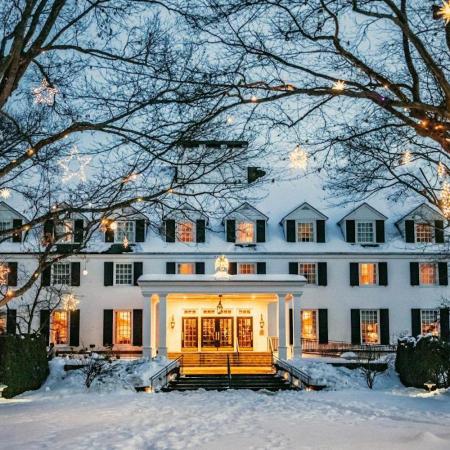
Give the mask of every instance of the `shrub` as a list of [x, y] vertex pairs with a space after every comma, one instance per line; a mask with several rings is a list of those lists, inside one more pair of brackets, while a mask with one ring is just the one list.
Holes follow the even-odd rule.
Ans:
[[433, 336], [428, 335], [417, 338], [404, 338], [399, 340], [395, 368], [399, 375], [401, 381], [405, 386], [409, 386], [423, 388], [425, 382], [432, 382], [438, 387], [450, 387], [450, 343]]
[[43, 337], [33, 335], [9, 336], [0, 336], [0, 384], [4, 384], [8, 386], [3, 392], [3, 397], [10, 398], [28, 390], [38, 389], [46, 379], [49, 373], [45, 340]]

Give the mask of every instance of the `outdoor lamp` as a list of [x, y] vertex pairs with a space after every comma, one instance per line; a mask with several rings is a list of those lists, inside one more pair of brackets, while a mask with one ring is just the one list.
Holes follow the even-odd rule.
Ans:
[[170, 326], [172, 330], [173, 329], [175, 328], [175, 321], [174, 316], [173, 314], [170, 322]]
[[264, 329], [265, 322], [264, 321], [263, 316], [261, 313], [260, 324], [260, 328], [261, 330]]
[[222, 314], [223, 310], [222, 299], [222, 295], [219, 295], [219, 300], [218, 304], [216, 308], [217, 312], [217, 314]]
[[2, 397], [3, 391], [9, 386], [2, 384], [0, 384], [0, 398]]
[[437, 387], [435, 383], [431, 381], [428, 381], [424, 383], [424, 385], [426, 388], [428, 392], [430, 392], [436, 390]]

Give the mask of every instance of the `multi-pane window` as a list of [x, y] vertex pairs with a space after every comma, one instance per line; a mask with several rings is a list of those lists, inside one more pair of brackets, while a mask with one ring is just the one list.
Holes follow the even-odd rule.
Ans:
[[7, 330], [7, 317], [6, 312], [2, 311], [0, 311], [0, 335], [2, 335], [6, 334]]
[[433, 263], [420, 263], [419, 266], [419, 275], [420, 285], [433, 285], [437, 284], [437, 265]]
[[130, 263], [116, 263], [115, 266], [115, 284], [118, 285], [132, 285], [133, 283], [133, 265]]
[[184, 262], [186, 263], [178, 263], [177, 266], [177, 273], [181, 275], [188, 275], [195, 274], [195, 263], [188, 263]]
[[239, 263], [238, 266], [238, 274], [255, 274], [256, 272], [256, 264], [252, 263]]
[[252, 222], [246, 222], [242, 221], [236, 223], [236, 243], [253, 243], [255, 240], [255, 224]]
[[177, 223], [177, 238], [179, 242], [187, 242], [185, 243], [194, 242], [195, 240], [194, 229], [194, 225], [192, 222], [186, 221], [185, 222], [181, 222]]
[[377, 285], [377, 263], [360, 263], [359, 266], [359, 285]]
[[12, 228], [12, 222], [9, 220], [0, 220], [0, 231], [3, 231], [8, 230]]
[[430, 224], [424, 223], [417, 223], [416, 225], [415, 223], [416, 238], [416, 242], [421, 243], [429, 243], [433, 242], [433, 228]]
[[297, 225], [297, 241], [300, 242], [313, 242], [314, 240], [314, 224], [311, 222], [298, 222]]
[[66, 345], [70, 342], [68, 341], [69, 321], [69, 315], [67, 311], [61, 310], [52, 312], [52, 341], [56, 345]]
[[69, 243], [73, 241], [73, 236], [74, 222], [71, 220], [67, 220], [65, 221], [61, 221], [56, 223], [55, 228], [55, 232], [59, 242], [65, 243]]
[[435, 336], [439, 336], [440, 332], [440, 313], [439, 309], [421, 309], [421, 334], [425, 335], [426, 334], [431, 334]]
[[0, 286], [6, 286], [8, 283], [8, 275], [10, 271], [7, 264], [1, 264], [0, 262]]
[[132, 322], [131, 311], [116, 311], [115, 316], [115, 344], [131, 344], [131, 338]]
[[301, 310], [301, 329], [302, 339], [317, 340], [317, 310]]
[[379, 310], [361, 310], [360, 320], [361, 330], [361, 342], [364, 344], [379, 344]]
[[307, 284], [316, 284], [316, 272], [317, 272], [315, 263], [299, 263], [298, 267], [299, 269], [299, 275], [303, 275], [306, 278]]
[[135, 222], [133, 221], [118, 221], [116, 224], [117, 227], [115, 231], [115, 241], [119, 243], [122, 243], [125, 239], [125, 238], [130, 242], [134, 242], [135, 228]]
[[56, 263], [52, 265], [52, 285], [70, 285], [71, 279], [71, 265], [68, 261], [63, 263]]
[[374, 223], [372, 222], [364, 222], [360, 221], [356, 223], [357, 227], [357, 242], [360, 243], [373, 243], [374, 241]]

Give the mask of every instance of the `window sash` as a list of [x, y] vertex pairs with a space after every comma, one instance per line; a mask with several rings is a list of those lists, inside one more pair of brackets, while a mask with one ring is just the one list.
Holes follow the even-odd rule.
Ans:
[[378, 264], [376, 263], [359, 263], [359, 284], [365, 286], [377, 285], [378, 279], [378, 272], [377, 268]]
[[239, 275], [243, 275], [256, 274], [257, 270], [256, 269], [256, 264], [254, 263], [238, 263], [237, 270], [238, 268], [237, 272]]
[[301, 310], [301, 334], [302, 339], [317, 340], [318, 338], [318, 329], [317, 310]]
[[255, 243], [255, 222], [245, 221], [236, 221], [236, 243], [242, 243], [240, 244], [251, 243]]
[[361, 310], [360, 313], [361, 342], [363, 344], [380, 344], [379, 314], [379, 310]]
[[424, 223], [416, 223], [415, 226], [415, 241], [418, 243], [432, 243], [434, 240], [434, 232], [433, 228], [430, 224]]
[[130, 310], [123, 310], [119, 311], [115, 311], [115, 345], [131, 345], [132, 341], [132, 314]]
[[52, 328], [51, 326], [52, 342], [56, 345], [69, 345], [69, 315], [68, 311], [62, 310], [55, 310], [52, 314]]
[[437, 284], [438, 280], [438, 273], [437, 264], [433, 263], [419, 263], [419, 279], [420, 285], [427, 286], [433, 286]]
[[114, 276], [115, 285], [119, 285], [128, 286], [133, 285], [133, 263], [115, 263], [114, 267], [115, 271]]
[[356, 241], [359, 243], [374, 243], [375, 239], [375, 225], [373, 221], [356, 221]]
[[135, 221], [117, 221], [116, 224], [117, 227], [114, 232], [115, 243], [123, 243], [125, 236], [129, 243], [133, 243], [135, 239]]
[[12, 221], [8, 219], [9, 220], [3, 219], [1, 219], [0, 222], [0, 231], [3, 231], [8, 230], [12, 228]]
[[297, 242], [314, 242], [315, 240], [315, 226], [314, 222], [308, 221], [298, 221], [297, 224]]
[[57, 285], [66, 286], [71, 284], [71, 266], [70, 262], [65, 262], [61, 263], [56, 263], [51, 266], [51, 273], [52, 285]]
[[299, 275], [303, 275], [306, 279], [307, 280], [307, 284], [316, 284], [317, 282], [317, 264], [315, 263], [298, 263], [298, 273]]
[[190, 275], [195, 274], [195, 263], [189, 262], [180, 262], [182, 263], [177, 263], [177, 274], [184, 275]]
[[58, 238], [58, 242], [63, 243], [72, 243], [74, 239], [74, 220], [65, 220], [56, 222], [55, 227], [55, 233]]
[[434, 336], [440, 336], [440, 313], [439, 309], [421, 309], [421, 335], [430, 334]]
[[189, 221], [184, 221], [186, 222], [178, 222], [176, 225], [176, 234], [178, 242], [190, 243], [195, 242], [195, 227], [194, 223]]

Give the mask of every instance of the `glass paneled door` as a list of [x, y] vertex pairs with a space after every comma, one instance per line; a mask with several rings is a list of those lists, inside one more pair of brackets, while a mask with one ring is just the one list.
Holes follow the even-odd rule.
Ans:
[[237, 317], [237, 334], [239, 346], [240, 349], [253, 349], [253, 317]]
[[208, 318], [202, 317], [202, 348], [213, 348], [227, 350], [233, 349], [233, 318], [225, 317], [214, 317]]
[[182, 342], [182, 348], [185, 350], [198, 350], [198, 321], [197, 317], [188, 318], [184, 317], [183, 319]]

